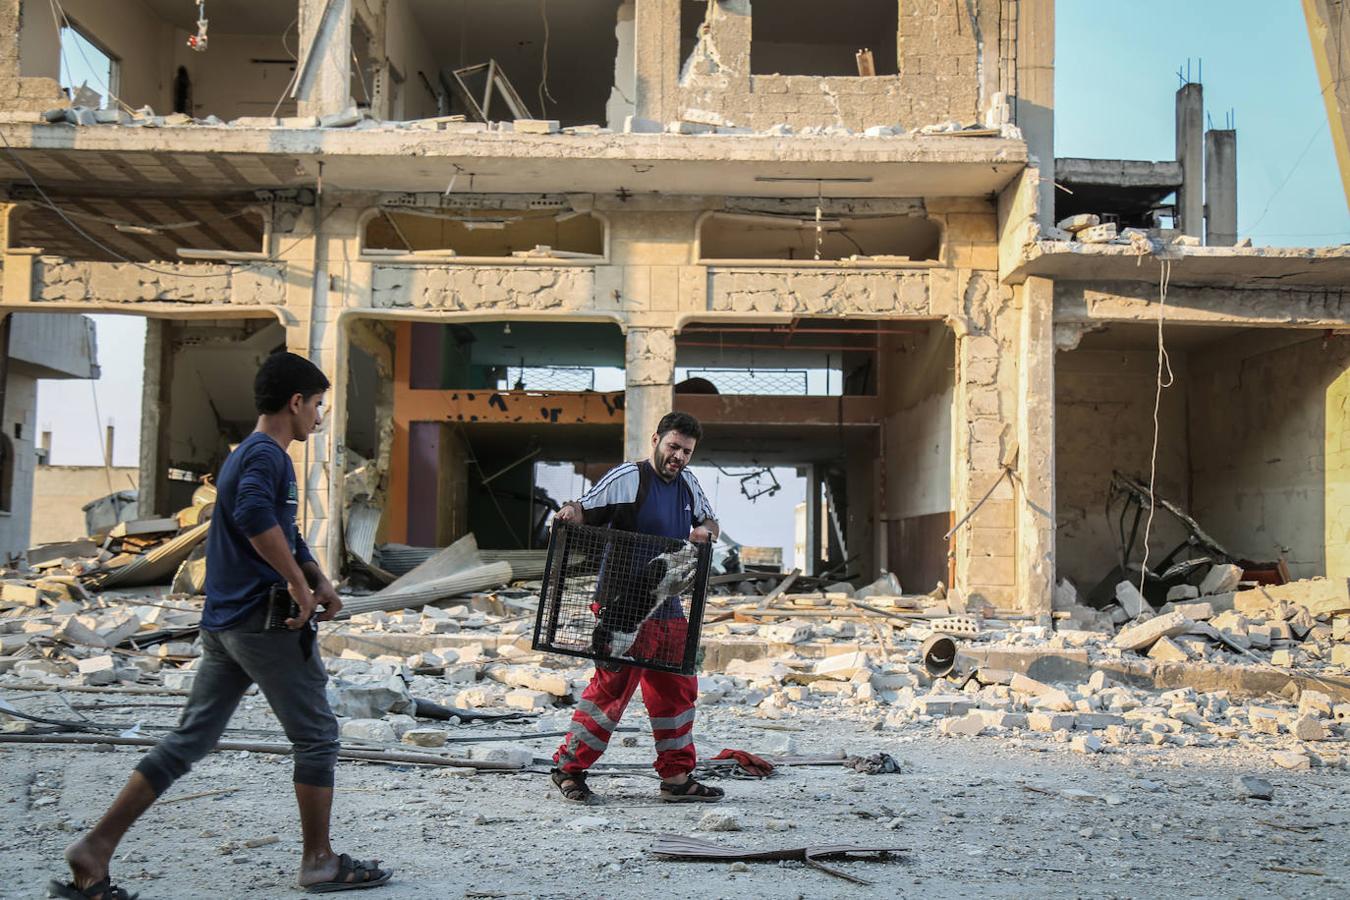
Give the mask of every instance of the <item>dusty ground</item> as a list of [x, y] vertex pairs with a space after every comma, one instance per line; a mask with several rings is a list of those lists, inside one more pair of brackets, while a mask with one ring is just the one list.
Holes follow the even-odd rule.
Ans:
[[[715, 705], [705, 710], [696, 733], [706, 755], [728, 746], [764, 751], [790, 738], [798, 754], [889, 752], [907, 765], [904, 774], [864, 776], [839, 767], [790, 768], [766, 781], [722, 780], [744, 829], [734, 834], [695, 831], [707, 807], [657, 804], [655, 781], [637, 773], [591, 779], [606, 801], [590, 808], [564, 803], [542, 774], [454, 775], [435, 769], [340, 763], [334, 827], [336, 848], [381, 857], [398, 871], [393, 885], [364, 896], [388, 898], [473, 897], [889, 897], [921, 891], [926, 897], [1345, 897], [1350, 889], [1350, 774], [1335, 770], [1289, 773], [1273, 767], [1262, 752], [1140, 747], [1085, 758], [1052, 741], [937, 738], [925, 727], [872, 729], [884, 712], [813, 710], [773, 724]], [[146, 898], [299, 896], [291, 886], [299, 842], [285, 757], [232, 753], [212, 755], [170, 791], [165, 800], [211, 789], [238, 788], [236, 793], [156, 806], [133, 832], [113, 865], [117, 879]], [[46, 879], [61, 873], [60, 850], [106, 805], [142, 752], [139, 748], [107, 749], [0, 744], [0, 896], [44, 897]], [[862, 888], [796, 863], [733, 864], [661, 861], [645, 852], [658, 832], [680, 832], [727, 844], [763, 847], [846, 841], [908, 848], [898, 860], [837, 865], [876, 884]], [[1240, 800], [1231, 785], [1237, 774], [1258, 774], [1275, 784], [1274, 801]], [[177, 715], [170, 706], [89, 713], [105, 720], [171, 723]], [[250, 698], [232, 724], [240, 729], [277, 729], [262, 700]], [[643, 763], [650, 759], [650, 736], [638, 734], [635, 748], [613, 746], [605, 761]], [[48, 695], [8, 698], [33, 711], [61, 709]], [[540, 756], [551, 754], [556, 738], [532, 741]], [[519, 733], [529, 728], [490, 725], [482, 733]], [[278, 842], [248, 849], [244, 843], [276, 836]], [[1087, 791], [1091, 798], [1070, 798], [1063, 790]], [[107, 703], [140, 699], [108, 696]]]

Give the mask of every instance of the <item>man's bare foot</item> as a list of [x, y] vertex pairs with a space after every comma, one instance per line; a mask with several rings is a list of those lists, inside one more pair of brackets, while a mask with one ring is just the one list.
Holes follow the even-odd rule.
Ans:
[[111, 856], [111, 848], [102, 848], [86, 834], [68, 846], [64, 851], [64, 855], [72, 874], [72, 881], [77, 888], [84, 889], [101, 881], [108, 876], [108, 867]]

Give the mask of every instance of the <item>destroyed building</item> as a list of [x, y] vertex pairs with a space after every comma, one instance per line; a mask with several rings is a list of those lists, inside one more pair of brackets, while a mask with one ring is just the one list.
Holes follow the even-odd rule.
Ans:
[[[354, 534], [434, 548], [472, 532], [485, 549], [528, 548], [540, 514], [532, 463], [558, 461], [590, 473], [643, 454], [657, 417], [674, 407], [705, 423], [700, 462], [794, 466], [805, 472], [811, 572], [846, 571], [861, 585], [890, 570], [909, 591], [946, 584], [965, 601], [1048, 614], [1058, 577], [1089, 591], [1118, 564], [1118, 538], [1104, 513], [1115, 474], [1149, 476], [1236, 559], [1285, 562], [1289, 577], [1350, 576], [1350, 307], [1344, 299], [1350, 256], [1345, 249], [1236, 247], [1234, 132], [1204, 131], [1200, 85], [1180, 90], [1176, 161], [1056, 160], [1053, 148], [1053, 4], [1047, 0], [975, 0], [964, 4], [638, 0], [435, 2], [428, 0], [211, 1], [200, 25], [193, 4], [155, 0], [120, 3], [0, 0], [0, 179], [4, 180], [3, 307], [8, 313], [118, 313], [148, 317], [138, 506], [143, 517], [173, 515], [253, 421], [246, 371], [281, 347], [313, 358], [335, 379], [329, 426], [295, 452], [305, 539], [336, 569]], [[1160, 560], [1188, 536], [1180, 524], [1158, 520], [1149, 549]], [[1162, 392], [1153, 442], [1159, 332], [1170, 356], [1172, 386]]]

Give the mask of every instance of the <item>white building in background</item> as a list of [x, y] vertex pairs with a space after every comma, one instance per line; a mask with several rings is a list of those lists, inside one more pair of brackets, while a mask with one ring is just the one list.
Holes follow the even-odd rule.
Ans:
[[0, 364], [0, 394], [3, 414], [0, 418], [0, 563], [16, 559], [30, 546], [34, 477], [38, 465], [39, 441], [36, 412], [38, 380], [43, 379], [97, 379], [99, 372], [95, 324], [86, 316], [17, 313], [9, 315], [0, 326], [0, 342], [8, 343], [7, 363]]

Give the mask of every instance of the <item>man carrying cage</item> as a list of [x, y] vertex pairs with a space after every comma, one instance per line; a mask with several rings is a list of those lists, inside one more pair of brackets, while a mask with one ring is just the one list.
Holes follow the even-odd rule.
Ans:
[[[575, 710], [570, 728], [555, 756], [552, 780], [567, 800], [584, 803], [594, 797], [586, 782], [586, 771], [601, 757], [630, 699], [639, 685], [650, 717], [657, 753], [655, 768], [661, 778], [660, 799], [671, 802], [718, 802], [725, 792], [692, 779], [697, 758], [692, 735], [698, 686], [697, 677], [624, 665], [598, 665]], [[663, 416], [653, 436], [650, 459], [624, 463], [607, 473], [579, 500], [565, 504], [555, 517], [564, 523], [600, 526], [696, 543], [717, 540], [720, 529], [707, 498], [687, 465], [702, 434], [701, 424], [691, 415], [675, 412]], [[630, 653], [652, 655], [653, 648], [684, 645], [689, 624], [679, 603], [659, 596], [656, 607], [638, 627]], [[613, 579], [616, 564], [613, 560], [601, 584]]]

